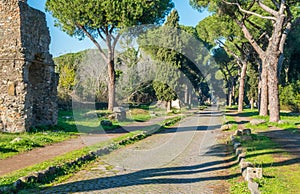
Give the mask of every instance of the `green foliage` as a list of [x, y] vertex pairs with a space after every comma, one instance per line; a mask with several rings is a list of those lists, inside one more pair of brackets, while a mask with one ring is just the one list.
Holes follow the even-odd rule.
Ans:
[[280, 104], [282, 108], [291, 110], [295, 112], [300, 112], [300, 80], [297, 81], [297, 82], [289, 84], [286, 86], [281, 86], [279, 87], [280, 95]]
[[97, 29], [101, 30], [106, 27], [113, 26], [118, 29], [142, 24], [150, 24], [152, 23], [159, 24], [173, 6], [173, 3], [169, 0], [157, 0], [149, 2], [142, 0], [123, 0], [119, 1], [103, 0], [102, 1], [98, 0], [76, 0], [72, 1], [64, 0], [47, 0], [46, 5], [46, 9], [57, 19], [55, 24], [71, 36], [75, 36], [82, 39], [86, 36], [79, 26], [85, 27], [93, 36], [97, 37]]
[[287, 59], [285, 61], [283, 69], [284, 77], [286, 79], [282, 80], [282, 83], [290, 82], [289, 83], [295, 82], [300, 79], [300, 60], [299, 56], [300, 54], [300, 46], [299, 48], [300, 42], [300, 36], [299, 38], [300, 30], [300, 19], [298, 19], [298, 20], [294, 27], [289, 34], [287, 40], [287, 44], [285, 48], [285, 55]]
[[154, 81], [153, 86], [154, 89], [156, 93], [157, 98], [160, 100], [166, 101], [169, 102], [176, 99], [177, 98], [177, 94], [176, 93], [168, 84], [157, 81]]
[[60, 79], [59, 77], [58, 90], [59, 104], [62, 105], [62, 104], [67, 105], [71, 103], [71, 98], [70, 94], [74, 88], [78, 81], [76, 78], [76, 74], [80, 64], [81, 64], [87, 51], [84, 51], [76, 53], [71, 53], [67, 54], [54, 58], [54, 60], [56, 67], [56, 71], [59, 75]]
[[[266, 53], [273, 47], [277, 47], [278, 53], [281, 50], [278, 46], [280, 41], [275, 44], [276, 38], [270, 38], [273, 37], [281, 37], [284, 33], [289, 31], [289, 25], [287, 21], [292, 21], [291, 26], [297, 26], [299, 22], [300, 2], [291, 0], [287, 1], [273, 1], [269, 0], [261, 1], [246, 1], [198, 0], [189, 0], [192, 6], [200, 11], [206, 9], [213, 11], [213, 15], [200, 22], [197, 29], [199, 36], [205, 40], [211, 42], [218, 41], [220, 45], [226, 47], [231, 52], [243, 61], [259, 64], [259, 60], [266, 64], [262, 53]], [[289, 39], [291, 48], [287, 52], [289, 55], [287, 62], [292, 62], [284, 67], [286, 80], [284, 81], [298, 79], [298, 75], [299, 69], [297, 65], [299, 61], [298, 56], [297, 45], [299, 30], [294, 29], [294, 35], [292, 31]], [[274, 55], [275, 59], [267, 62], [275, 65], [279, 64], [279, 69], [281, 69], [281, 65], [279, 55]], [[285, 22], [282, 23], [278, 22], [280, 20], [277, 13], [279, 13], [281, 8], [284, 8]], [[256, 95], [252, 87], [249, 93], [250, 99]], [[280, 35], [276, 34], [275, 28], [280, 28]], [[276, 72], [274, 74], [271, 79], [277, 80]], [[276, 16], [271, 19], [265, 16]], [[255, 80], [249, 80], [255, 85]], [[269, 95], [277, 95], [277, 90], [274, 94]], [[285, 41], [283, 38], [281, 41]], [[272, 11], [276, 13], [271, 13]], [[226, 40], [224, 45], [224, 40]]]
[[[54, 18], [56, 18], [55, 25], [59, 27], [65, 32], [71, 36], [81, 39], [87, 37], [94, 43], [108, 67], [108, 75], [109, 79], [107, 79], [108, 87], [108, 107], [111, 111], [115, 103], [115, 84], [116, 78], [114, 54], [115, 54], [115, 49], [120, 36], [119, 32], [129, 27], [145, 24], [160, 24], [172, 8], [174, 6], [171, 0], [156, 0], [152, 1], [136, 0], [88, 0], [90, 1], [82, 0], [76, 0], [72, 1], [66, 0], [47, 0], [46, 5], [46, 10], [51, 13]], [[104, 52], [100, 40], [105, 42], [108, 52]], [[93, 80], [89, 83], [93, 86]]]
[[149, 113], [149, 110], [142, 109], [140, 108], [132, 108], [134, 109], [130, 109], [129, 114], [128, 116], [135, 121], [142, 122], [144, 122], [151, 119], [151, 117]]
[[177, 96], [175, 91], [179, 86], [178, 80], [180, 76], [179, 68], [181, 67], [181, 63], [182, 59], [179, 53], [171, 49], [177, 47], [181, 43], [177, 36], [176, 30], [179, 26], [179, 19], [178, 12], [174, 9], [168, 17], [166, 22], [165, 22], [164, 26], [157, 29], [152, 30], [151, 32], [147, 33], [147, 36], [156, 39], [157, 34], [166, 34], [169, 35], [160, 40], [160, 47], [151, 47], [143, 48], [146, 52], [150, 53], [153, 58], [158, 61], [157, 64], [157, 68], [155, 80], [153, 84], [153, 87], [156, 93], [157, 99], [167, 101], [175, 100]]
[[[181, 94], [185, 87], [192, 88], [197, 92], [199, 92], [199, 86], [201, 86], [202, 94], [200, 95], [208, 97], [207, 87], [208, 85], [203, 84], [205, 78], [204, 74], [209, 74], [212, 66], [207, 65], [207, 68], [203, 66], [210, 63], [211, 58], [202, 41], [196, 36], [197, 34], [193, 27], [184, 26], [180, 26], [178, 22], [179, 18], [177, 11], [173, 10], [165, 22], [164, 26], [154, 29], [146, 33], [144, 36], [140, 37], [138, 41], [144, 51], [149, 54], [153, 59], [157, 61], [156, 74], [155, 80], [161, 82], [161, 84], [169, 84], [167, 85], [177, 92], [178, 97], [184, 96]], [[165, 88], [166, 87], [162, 85], [161, 88]], [[157, 92], [163, 91], [162, 89]], [[164, 97], [165, 95], [159, 95]], [[169, 97], [170, 100], [173, 97]], [[158, 88], [156, 83], [156, 88]]]

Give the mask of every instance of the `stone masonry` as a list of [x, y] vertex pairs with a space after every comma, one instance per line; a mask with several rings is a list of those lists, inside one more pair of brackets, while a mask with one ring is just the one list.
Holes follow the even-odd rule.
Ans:
[[58, 76], [54, 70], [54, 63], [49, 52], [50, 36], [44, 13], [28, 6], [26, 0], [0, 0], [0, 93], [0, 131], [9, 132], [22, 132], [27, 131], [31, 127], [43, 125], [56, 125], [58, 113], [57, 103], [57, 90]]

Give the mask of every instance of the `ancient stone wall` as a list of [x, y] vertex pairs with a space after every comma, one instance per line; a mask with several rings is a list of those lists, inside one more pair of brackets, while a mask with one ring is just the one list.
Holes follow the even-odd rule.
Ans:
[[19, 132], [28, 130], [31, 126], [48, 125], [54, 125], [57, 121], [57, 87], [58, 77], [54, 71], [54, 63], [49, 52], [50, 37], [45, 18], [45, 14], [28, 6], [25, 0], [0, 0], [0, 92], [0, 131]]

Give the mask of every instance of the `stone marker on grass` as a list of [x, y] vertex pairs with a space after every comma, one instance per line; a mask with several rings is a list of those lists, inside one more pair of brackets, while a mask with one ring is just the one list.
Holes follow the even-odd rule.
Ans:
[[225, 124], [221, 126], [221, 130], [224, 131], [230, 130], [232, 128], [232, 124]]
[[247, 181], [251, 181], [249, 180], [257, 178], [262, 178], [262, 168], [259, 168], [247, 167], [246, 172], [245, 180]]
[[244, 135], [250, 136], [251, 134], [251, 129], [243, 129], [242, 132], [243, 136]]
[[250, 124], [253, 125], [257, 125], [266, 123], [266, 120], [262, 119], [254, 119], [250, 121]]
[[239, 129], [240, 130], [236, 130], [235, 132], [235, 136], [242, 136], [243, 135], [243, 131]]
[[126, 120], [126, 112], [125, 108], [121, 107], [114, 107], [113, 110], [114, 114], [115, 112], [115, 117], [118, 121], [122, 121]]

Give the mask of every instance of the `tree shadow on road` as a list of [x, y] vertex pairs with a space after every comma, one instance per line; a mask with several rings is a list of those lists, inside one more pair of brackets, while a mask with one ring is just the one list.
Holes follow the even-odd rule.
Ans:
[[[113, 176], [106, 177], [92, 178], [94, 179], [83, 180], [67, 183], [49, 188], [51, 192], [59, 191], [59, 193], [64, 193], [61, 191], [67, 191], [65, 193], [74, 192], [82, 192], [99, 191], [107, 189], [142, 185], [165, 184], [189, 184], [206, 181], [218, 181], [232, 179], [241, 175], [238, 173], [232, 174], [217, 173], [217, 171], [222, 171], [230, 168], [238, 164], [235, 156], [227, 157], [230, 156], [228, 153], [222, 154], [220, 150], [221, 146], [225, 146], [220, 144], [216, 146], [211, 147], [205, 155], [210, 156], [214, 155], [219, 157], [222, 159], [196, 165], [186, 166], [167, 167], [146, 169]], [[186, 178], [185, 175], [191, 175], [192, 178]], [[200, 173], [204, 173], [207, 172], [206, 174], [197, 174]], [[83, 185], [91, 185], [88, 187]]]
[[[196, 166], [185, 166], [170, 168], [151, 169], [143, 170], [135, 172], [122, 175], [118, 175], [110, 177], [104, 177], [93, 179], [78, 181], [56, 186], [50, 189], [59, 189], [60, 191], [65, 190], [69, 192], [71, 191], [80, 192], [97, 191], [112, 188], [124, 187], [141, 185], [156, 184], [187, 184], [199, 182], [204, 181], [221, 180], [225, 180], [240, 176], [239, 174], [235, 174], [216, 176], [203, 177], [191, 178], [171, 178], [167, 177], [168, 176], [180, 175], [184, 175], [203, 172], [210, 172], [215, 170], [219, 170], [231, 167], [216, 167], [206, 168], [204, 167], [213, 166], [217, 164], [215, 162]], [[88, 188], [82, 185], [92, 185], [92, 187]], [[162, 178], [162, 176], [166, 176], [166, 177]]]

